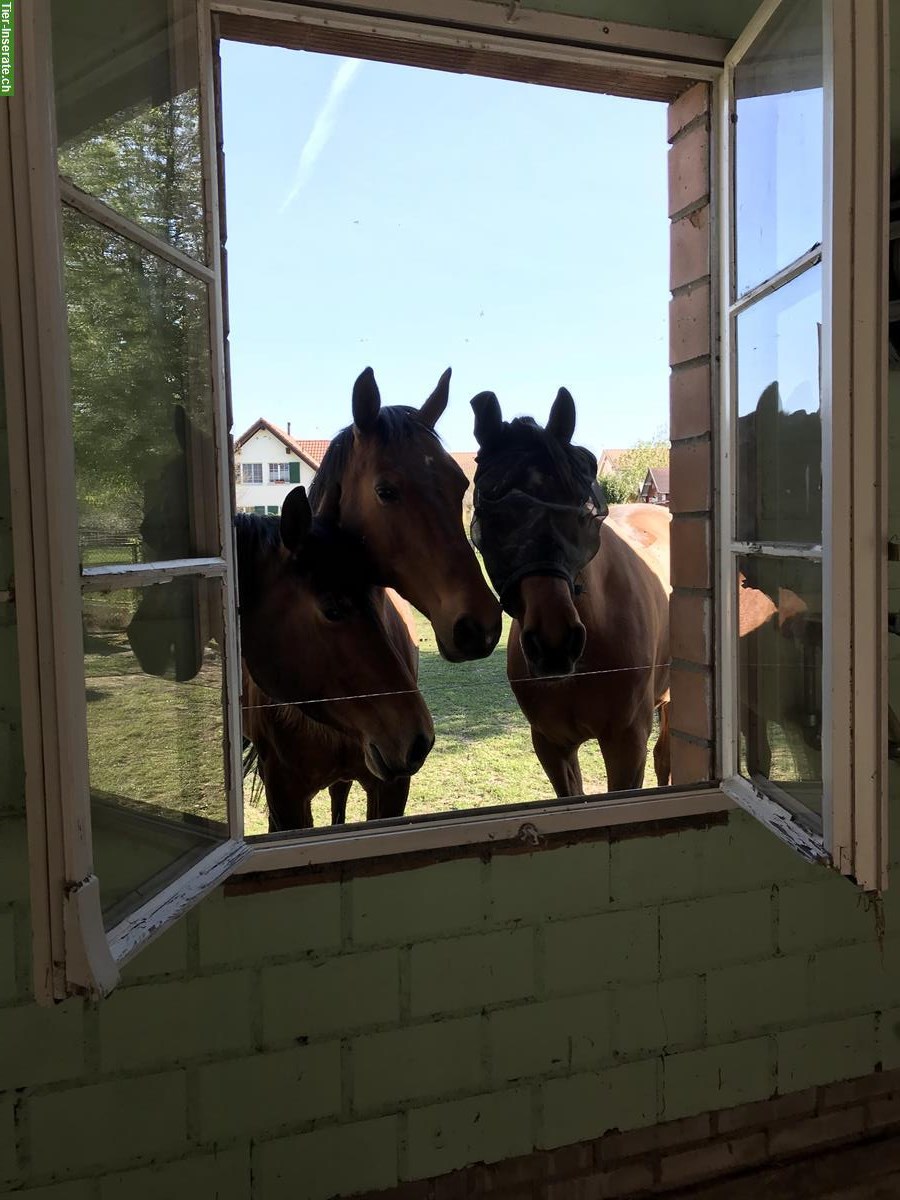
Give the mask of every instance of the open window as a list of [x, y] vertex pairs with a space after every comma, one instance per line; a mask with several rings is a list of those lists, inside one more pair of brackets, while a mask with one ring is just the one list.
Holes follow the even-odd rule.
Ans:
[[[514, 29], [492, 5], [472, 30], [451, 28], [411, 0], [407, 16], [367, 16], [242, 3], [147, 0], [123, 10], [121, 22], [87, 23], [72, 0], [37, 0], [18, 15], [27, 86], [0, 111], [0, 141], [17, 244], [2, 249], [10, 287], [0, 296], [15, 511], [16, 587], [28, 761], [28, 805], [39, 993], [45, 998], [114, 987], [119, 965], [232, 871], [258, 872], [464, 844], [513, 842], [582, 829], [718, 811], [735, 799], [808, 858], [831, 863], [868, 889], [885, 886], [886, 668], [885, 643], [886, 59], [883, 5], [833, 0], [767, 0], [732, 50], [710, 39], [534, 14]], [[713, 429], [684, 431], [670, 487], [686, 563], [670, 609], [685, 626], [673, 655], [682, 664], [672, 706], [684, 753], [679, 788], [470, 810], [246, 839], [243, 822], [241, 650], [238, 643], [235, 488], [243, 510], [285, 513], [274, 486], [299, 482], [302, 464], [255, 453], [236, 476], [231, 451], [216, 47], [219, 35], [483, 75], [674, 100], [692, 86], [718, 94], [709, 139], [706, 100], [687, 121], [703, 163], [703, 213], [675, 204], [685, 236], [707, 238], [688, 282], [671, 285], [688, 303], [680, 379], [702, 377]], [[705, 457], [719, 467], [686, 497], [684, 474]], [[642, 494], [658, 509], [670, 481], [648, 469]], [[584, 494], [591, 519], [600, 511], [592, 476]], [[484, 441], [490, 438], [492, 407], [481, 402]], [[714, 615], [719, 642], [716, 663], [709, 634]], [[721, 321], [720, 372], [711, 371]], [[555, 428], [569, 426], [563, 397]], [[518, 531], [514, 506], [503, 519]]]
[[723, 790], [805, 855], [828, 860], [866, 889], [886, 885], [887, 651], [886, 557], [887, 141], [884, 86], [887, 38], [883, 6], [812, 0], [765, 3], [727, 58], [721, 90], [722, 232], [722, 456], [721, 553]]

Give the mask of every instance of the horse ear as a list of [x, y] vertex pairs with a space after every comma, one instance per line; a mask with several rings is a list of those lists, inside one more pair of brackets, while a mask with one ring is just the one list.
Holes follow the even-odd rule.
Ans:
[[419, 410], [419, 416], [422, 422], [433, 429], [446, 408], [449, 396], [449, 384], [452, 368], [448, 367], [441, 376], [434, 390]]
[[575, 430], [576, 412], [574, 400], [567, 389], [561, 386], [552, 405], [546, 428], [547, 432], [564, 443], [570, 443]]
[[352, 401], [352, 412], [355, 427], [361, 432], [369, 432], [374, 428], [381, 406], [381, 398], [372, 367], [367, 367], [356, 380], [353, 388]]
[[502, 412], [496, 394], [492, 392], [486, 391], [476, 395], [470, 402], [475, 414], [474, 435], [480, 447], [484, 448], [488, 446], [499, 433], [503, 424]]
[[305, 488], [299, 485], [288, 494], [282, 506], [280, 522], [280, 530], [282, 542], [289, 552], [293, 554], [298, 553], [309, 533], [313, 520], [313, 516]]

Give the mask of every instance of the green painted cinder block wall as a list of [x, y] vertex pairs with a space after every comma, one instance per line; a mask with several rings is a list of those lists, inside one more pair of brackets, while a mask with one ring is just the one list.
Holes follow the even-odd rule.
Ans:
[[[22, 756], [13, 608], [0, 604], [0, 1190], [39, 1200], [109, 1200], [191, 1196], [192, 1200], [320, 1200], [591, 1138], [610, 1128], [631, 1128], [900, 1066], [900, 887], [886, 895], [883, 928], [847, 883], [805, 865], [741, 813], [722, 827], [626, 840], [595, 841], [538, 853], [448, 863], [397, 874], [229, 898], [217, 893], [132, 962], [119, 991], [99, 1007], [75, 999], [48, 1011], [32, 1003]], [[674, 25], [704, 33], [733, 34], [755, 5], [606, 4], [604, 18]], [[4, 408], [0, 405], [0, 591], [12, 571]], [[900, 470], [892, 476], [891, 512], [900, 531]], [[892, 416], [900, 405], [900, 377], [892, 377]], [[594, 13], [593, 5], [569, 0], [565, 11]], [[897, 420], [892, 421], [891, 456], [900, 456]], [[900, 860], [897, 805], [893, 857]]]

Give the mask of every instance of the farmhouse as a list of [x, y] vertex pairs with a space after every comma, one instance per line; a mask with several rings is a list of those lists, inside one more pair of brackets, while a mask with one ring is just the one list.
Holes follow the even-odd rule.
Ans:
[[298, 442], [291, 437], [290, 430], [285, 431], [260, 417], [234, 442], [234, 457], [236, 492], [236, 508], [240, 511], [272, 515], [280, 513], [283, 500], [292, 488], [300, 484], [309, 487], [320, 463]]
[[640, 490], [640, 500], [646, 503], [668, 505], [669, 499], [669, 467], [650, 467]]
[[[897, 609], [900, 509], [887, 503], [889, 475], [900, 470], [900, 373], [887, 371], [890, 278], [889, 168], [900, 166], [900, 25], [886, 0], [532, 0], [526, 5], [475, 0], [33, 0], [15, 6], [14, 91], [0, 103], [2, 397], [0, 407], [0, 1192], [32, 1200], [228, 1197], [237, 1200], [648, 1197], [877, 1199], [900, 1190], [900, 777], [888, 766], [889, 608]], [[242, 779], [242, 657], [271, 650], [271, 620], [293, 616], [253, 578], [263, 616], [242, 644], [253, 589], [238, 589], [232, 490], [239, 464], [238, 507], [278, 509], [286, 488], [313, 477], [320, 455], [260, 419], [230, 457], [226, 237], [219, 44], [229, 40], [444, 71], [463, 89], [475, 74], [663, 104], [668, 144], [670, 443], [668, 513], [640, 510], [672, 533], [668, 670], [669, 785], [472, 810], [462, 770], [444, 812], [245, 837]], [[451, 616], [446, 657], [475, 660], [496, 642], [500, 609], [477, 574], [484, 613]], [[281, 542], [254, 538], [296, 587], [312, 513], [298, 506]], [[391, 691], [394, 711], [418, 721], [405, 764], [427, 751], [427, 722], [413, 679]], [[560, 521], [574, 532], [599, 526], [591, 478]], [[372, 608], [312, 590], [320, 628]], [[115, 511], [127, 512], [132, 549], [82, 537]], [[427, 582], [449, 540], [431, 535], [420, 568], [402, 579], [406, 593]], [[277, 690], [278, 669], [319, 644], [294, 635], [266, 662]], [[364, 495], [368, 514], [398, 502], [391, 480], [378, 474]], [[373, 432], [379, 413], [365, 378], [354, 438]], [[573, 421], [562, 396], [549, 435], [569, 454]], [[540, 586], [576, 604], [576, 567]], [[367, 746], [361, 772], [383, 784], [394, 771]], [[565, 223], [572, 176], [549, 181]], [[525, 528], [517, 495], [500, 516], [517, 535]], [[490, 715], [458, 723], [490, 746]], [[451, 531], [472, 577], [477, 563], [456, 522]], [[464, 695], [480, 665], [454, 661]], [[445, 399], [439, 387], [422, 406], [432, 422]], [[395, 128], [383, 128], [384, 154], [395, 154]], [[486, 201], [474, 186], [467, 222]], [[554, 134], [535, 129], [535, 156]]]

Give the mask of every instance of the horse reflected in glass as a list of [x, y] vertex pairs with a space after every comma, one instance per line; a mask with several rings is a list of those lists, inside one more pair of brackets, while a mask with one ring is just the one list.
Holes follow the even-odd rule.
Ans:
[[606, 767], [609, 791], [641, 788], [655, 709], [660, 709], [660, 733], [653, 755], [658, 784], [669, 783], [669, 513], [659, 506], [641, 504], [607, 507], [596, 479], [597, 463], [590, 451], [572, 444], [577, 410], [569, 392], [560, 388], [544, 429], [528, 416], [505, 422], [495, 393], [483, 392], [472, 400], [478, 449], [472, 534], [505, 610], [513, 617], [507, 649], [507, 674], [518, 703], [530, 724], [534, 750], [558, 797], [584, 794], [577, 751], [588, 740], [597, 739]]
[[383, 406], [374, 374], [369, 367], [356, 379], [352, 396], [353, 422], [332, 440], [309, 491], [313, 510], [318, 511], [325, 498], [337, 493], [338, 523], [364, 541], [378, 584], [393, 589], [431, 622], [442, 657], [454, 663], [489, 656], [501, 633], [501, 610], [485, 581], [462, 523], [462, 508], [468, 480], [441, 443], [434, 429], [448, 402], [450, 369], [444, 372], [435, 389], [421, 407]]

